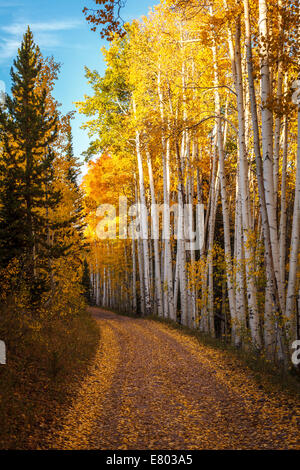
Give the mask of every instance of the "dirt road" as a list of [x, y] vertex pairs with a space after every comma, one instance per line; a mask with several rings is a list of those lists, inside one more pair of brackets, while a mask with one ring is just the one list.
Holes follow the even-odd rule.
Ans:
[[51, 447], [66, 449], [227, 449], [276, 449], [299, 448], [299, 409], [296, 402], [286, 399], [280, 394], [266, 393], [254, 380], [246, 369], [220, 351], [199, 344], [196, 339], [166, 325], [151, 320], [128, 318], [93, 308], [93, 312], [101, 329], [101, 343], [93, 363], [78, 395], [70, 407], [51, 443]]

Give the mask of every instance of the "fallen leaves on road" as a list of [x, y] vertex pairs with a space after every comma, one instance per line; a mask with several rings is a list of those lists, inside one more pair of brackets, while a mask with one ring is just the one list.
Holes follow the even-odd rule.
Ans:
[[296, 421], [299, 416], [299, 401], [286, 398], [285, 394], [268, 393], [260, 389], [254, 379], [247, 375], [247, 368], [240, 369], [238, 364], [226, 362], [221, 351], [199, 344], [197, 339], [163, 324], [148, 320], [133, 319], [94, 309], [101, 332], [101, 345], [90, 371], [77, 398], [70, 406], [69, 412], [53, 436], [49, 436], [48, 446], [53, 448], [72, 449], [264, 449], [299, 449], [299, 428]]

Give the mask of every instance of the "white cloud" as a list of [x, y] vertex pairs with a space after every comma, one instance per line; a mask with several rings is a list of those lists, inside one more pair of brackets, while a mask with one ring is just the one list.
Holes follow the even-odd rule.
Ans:
[[0, 38], [0, 61], [12, 57], [15, 53], [20, 45], [20, 41], [16, 40], [17, 39], [4, 38]]
[[74, 19], [69, 20], [61, 21], [35, 22], [31, 23], [27, 21], [18, 22], [0, 27], [0, 62], [15, 56], [21, 41], [23, 35], [27, 28], [28, 24], [33, 32], [36, 43], [42, 48], [51, 48], [60, 46], [62, 43], [57, 33], [78, 28], [82, 23], [82, 21]]
[[34, 23], [22, 22], [13, 23], [13, 24], [1, 27], [1, 30], [9, 34], [13, 35], [17, 35], [22, 34], [26, 31], [28, 24], [33, 32], [49, 32], [62, 31], [74, 29], [78, 27], [82, 22], [78, 20], [67, 20], [65, 21], [39, 22]]

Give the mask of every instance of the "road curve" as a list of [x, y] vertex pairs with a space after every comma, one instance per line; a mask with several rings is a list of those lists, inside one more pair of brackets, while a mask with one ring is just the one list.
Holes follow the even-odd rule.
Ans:
[[73, 401], [55, 433], [51, 437], [48, 448], [65, 449], [151, 449], [155, 450], [170, 449], [299, 449], [299, 420], [300, 412], [296, 402], [279, 394], [266, 393], [254, 380], [246, 369], [220, 351], [199, 344], [196, 338], [158, 322], [121, 316], [92, 307], [92, 312], [100, 326], [101, 336], [100, 345], [93, 362], [77, 396]]

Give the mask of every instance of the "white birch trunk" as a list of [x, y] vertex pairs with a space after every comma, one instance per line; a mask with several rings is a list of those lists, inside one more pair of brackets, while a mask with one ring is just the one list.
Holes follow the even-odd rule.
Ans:
[[[146, 201], [144, 183], [144, 177], [143, 164], [140, 143], [140, 134], [138, 130], [136, 130], [135, 140], [136, 148], [137, 161], [138, 165], [139, 177], [140, 205], [139, 215], [140, 219], [140, 232], [143, 248], [143, 263], [144, 285], [145, 314], [146, 316], [151, 314], [150, 280], [149, 251], [148, 242], [148, 222]], [[135, 114], [135, 103], [133, 100], [133, 108]]]
[[135, 244], [135, 240], [133, 236], [132, 237], [132, 309], [133, 313], [137, 314], [137, 300], [136, 281], [137, 276], [136, 269], [136, 257]]
[[273, 117], [272, 112], [269, 108], [267, 102], [270, 96], [270, 74], [268, 62], [268, 57], [267, 44], [268, 38], [267, 15], [267, 7], [266, 0], [259, 0], [259, 31], [261, 44], [260, 44], [261, 66], [260, 64], [261, 80], [261, 106], [262, 128], [262, 145], [263, 159], [264, 181], [266, 204], [268, 215], [274, 270], [278, 287], [279, 301], [283, 315], [285, 310], [283, 290], [283, 286], [281, 282], [279, 268], [279, 248], [277, 226], [276, 207], [274, 185], [273, 152]]
[[220, 101], [218, 71], [216, 46], [213, 40], [213, 52], [214, 84], [215, 90], [214, 94], [215, 98], [215, 112], [216, 116], [220, 116], [217, 120], [217, 136], [219, 159], [219, 173], [221, 192], [221, 197], [223, 217], [224, 237], [225, 260], [226, 266], [226, 272], [228, 296], [229, 301], [230, 315], [234, 322], [236, 321], [236, 305], [233, 279], [232, 258], [231, 250], [230, 231], [229, 212], [225, 173], [224, 154], [223, 141], [221, 117], [221, 105]]
[[239, 165], [240, 185], [242, 208], [243, 234], [245, 245], [246, 271], [248, 304], [249, 312], [249, 323], [252, 341], [255, 348], [261, 349], [261, 340], [259, 324], [259, 318], [257, 302], [255, 282], [251, 273], [251, 266], [253, 263], [253, 250], [250, 245], [251, 216], [249, 199], [248, 194], [249, 181], [248, 176], [248, 164], [246, 152], [245, 137], [245, 122], [244, 111], [243, 88], [241, 64], [240, 37], [240, 19], [237, 19], [236, 27], [235, 61], [233, 61], [233, 69], [236, 73], [235, 82], [237, 97], [238, 119]]
[[155, 288], [157, 304], [157, 311], [159, 316], [163, 317], [163, 301], [162, 294], [161, 273], [160, 268], [159, 245], [159, 223], [157, 209], [153, 177], [151, 157], [149, 152], [147, 149], [147, 161], [149, 177], [151, 197], [152, 204], [151, 207], [152, 233], [152, 235], [154, 246], [154, 252], [155, 274]]
[[297, 295], [296, 290], [297, 284], [297, 269], [299, 258], [300, 236], [300, 105], [298, 105], [298, 126], [297, 149], [297, 168], [295, 189], [295, 193], [291, 239], [290, 255], [289, 262], [289, 274], [287, 290], [286, 307], [286, 316], [288, 320], [287, 329], [288, 339], [291, 341], [295, 339], [297, 335], [296, 332], [297, 321], [296, 316], [296, 299]]

